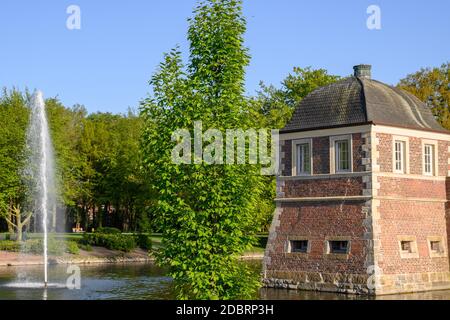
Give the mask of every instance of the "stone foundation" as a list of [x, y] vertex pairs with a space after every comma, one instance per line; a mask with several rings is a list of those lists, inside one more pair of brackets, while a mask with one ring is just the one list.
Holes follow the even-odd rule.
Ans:
[[352, 274], [330, 273], [306, 272], [269, 271], [263, 281], [264, 287], [269, 288], [331, 292], [351, 294], [374, 295], [383, 295], [420, 292], [439, 290], [446, 290], [450, 289], [450, 272], [423, 273], [407, 274], [386, 275], [380, 276], [374, 290], [371, 284], [374, 281], [366, 274]]
[[352, 274], [330, 273], [308, 272], [298, 272], [272, 271], [266, 273], [266, 278], [263, 279], [263, 286], [270, 288], [275, 288], [297, 290], [322, 291], [329, 292], [359, 294], [369, 294], [374, 293], [367, 287], [368, 275], [364, 274]]

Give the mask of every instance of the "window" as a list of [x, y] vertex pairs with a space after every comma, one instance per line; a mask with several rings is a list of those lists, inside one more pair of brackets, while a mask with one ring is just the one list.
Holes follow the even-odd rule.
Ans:
[[416, 237], [412, 236], [400, 236], [398, 237], [399, 245], [400, 257], [403, 259], [419, 258], [419, 256], [417, 246]]
[[311, 159], [310, 144], [308, 143], [303, 143], [301, 144], [297, 144], [296, 147], [297, 147], [296, 152], [296, 161], [297, 159], [296, 168], [296, 174], [299, 175], [304, 175], [311, 174]]
[[424, 171], [425, 175], [431, 175], [431, 176], [435, 174], [434, 161], [435, 154], [434, 149], [435, 151], [435, 146], [431, 144], [425, 144], [424, 149]]
[[401, 249], [403, 253], [413, 253], [413, 241], [401, 241]]
[[394, 167], [394, 171], [397, 173], [405, 173], [406, 171], [406, 142], [404, 141], [395, 141], [394, 146], [394, 162], [395, 160]]
[[351, 171], [350, 162], [350, 145], [349, 140], [338, 140], [336, 141], [335, 142], [335, 158], [336, 172], [347, 172]]
[[433, 258], [438, 258], [445, 257], [447, 256], [445, 243], [443, 237], [441, 236], [431, 236], [427, 237], [428, 241], [428, 245], [430, 257]]
[[347, 254], [349, 250], [349, 241], [329, 241], [329, 253], [336, 254]]
[[290, 252], [295, 253], [307, 253], [308, 251], [308, 240], [292, 240], [294, 241], [290, 241]]
[[430, 241], [430, 248], [431, 252], [436, 253], [442, 253], [443, 250], [442, 249], [441, 241]]

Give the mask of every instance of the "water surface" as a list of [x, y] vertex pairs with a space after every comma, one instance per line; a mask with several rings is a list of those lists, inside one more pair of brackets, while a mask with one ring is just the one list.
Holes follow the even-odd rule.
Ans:
[[[49, 266], [49, 278], [52, 288], [46, 289], [42, 288], [43, 276], [43, 266], [13, 267], [4, 268], [0, 267], [0, 300], [17, 300], [21, 299], [32, 300], [40, 300], [44, 299], [53, 300], [163, 300], [175, 298], [173, 286], [171, 278], [166, 276], [165, 270], [151, 264], [109, 264], [105, 265], [92, 265], [80, 266], [81, 276], [81, 290], [70, 290], [66, 288], [67, 275], [67, 266], [57, 265]], [[286, 290], [278, 289], [261, 289], [259, 295], [261, 299], [280, 300], [338, 300], [373, 299], [366, 296]], [[443, 300], [450, 300], [450, 291], [435, 291], [423, 293], [395, 295], [377, 297], [377, 299], [424, 300], [430, 299]], [[252, 265], [257, 272], [260, 262], [253, 262]]]

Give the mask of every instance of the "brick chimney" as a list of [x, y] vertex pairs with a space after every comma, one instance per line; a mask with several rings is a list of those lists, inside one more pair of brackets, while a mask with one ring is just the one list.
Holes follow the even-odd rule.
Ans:
[[371, 70], [372, 66], [370, 65], [365, 64], [361, 64], [353, 67], [354, 71], [354, 75], [355, 77], [371, 79]]

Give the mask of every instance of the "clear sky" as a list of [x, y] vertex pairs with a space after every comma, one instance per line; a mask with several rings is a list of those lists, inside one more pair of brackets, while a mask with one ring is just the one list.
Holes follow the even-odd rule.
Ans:
[[[58, 96], [65, 105], [84, 104], [90, 112], [100, 111], [125, 112], [128, 107], [137, 107], [139, 102], [149, 91], [148, 80], [162, 58], [162, 54], [178, 44], [187, 53], [187, 20], [196, 4], [196, 0], [38, 0], [0, 0], [0, 87], [40, 88], [46, 96]], [[350, 74], [354, 64], [364, 63], [373, 64], [373, 77], [384, 82], [393, 84], [406, 75], [426, 66], [436, 66], [450, 60], [450, 0], [411, 1], [407, 0], [341, 0], [244, 0], [244, 9], [248, 24], [246, 42], [253, 59], [247, 71], [247, 90], [250, 95], [256, 91], [260, 81], [277, 85], [296, 66], [328, 69], [330, 73], [345, 76]], [[81, 30], [66, 29], [67, 7], [72, 4], [78, 5], [81, 10]], [[381, 10], [381, 30], [369, 30], [366, 25], [368, 5], [377, 4]]]

